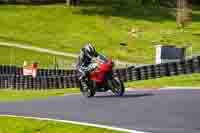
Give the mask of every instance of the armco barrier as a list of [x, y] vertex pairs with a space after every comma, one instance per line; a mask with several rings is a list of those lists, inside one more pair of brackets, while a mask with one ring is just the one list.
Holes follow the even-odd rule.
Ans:
[[[199, 73], [200, 71], [200, 57], [195, 57], [193, 58], [188, 60], [184, 60], [179, 62], [163, 63], [164, 64], [153, 65], [145, 66], [137, 68], [127, 68], [126, 74], [122, 74], [118, 76], [122, 76], [122, 75], [124, 76], [120, 78], [123, 80], [124, 79], [128, 79], [123, 81], [127, 81], [144, 80], [159, 78], [168, 76], [172, 76], [184, 74]], [[120, 73], [119, 71], [118, 73]], [[124, 77], [125, 76], [127, 77]]]
[[[63, 76], [38, 76], [35, 78], [30, 77], [32, 76], [22, 76], [16, 75], [18, 76], [14, 76], [10, 77], [9, 84], [10, 85], [5, 86], [5, 82], [6, 84], [5, 80], [3, 84], [1, 81], [3, 80], [0, 80], [1, 84], [1, 88], [5, 88], [20, 89], [38, 89], [53, 89], [70, 88], [74, 88], [79, 87], [78, 82], [78, 80], [76, 76], [69, 76], [71, 77]], [[2, 79], [2, 75], [1, 77], [0, 79]]]
[[[5, 65], [1, 65], [0, 68], [0, 88], [26, 89], [53, 89], [70, 88], [74, 88], [79, 87], [78, 76], [78, 72], [75, 70], [62, 70], [44, 69], [40, 69], [38, 70], [38, 74], [36, 78], [32, 78], [31, 76], [23, 76], [22, 73], [22, 68], [20, 68], [13, 66]], [[119, 69], [114, 70], [114, 73], [122, 80], [126, 82], [127, 81], [145, 80], [159, 78], [167, 76], [172, 76], [184, 74], [199, 73], [200, 71], [200, 55], [199, 57], [195, 57], [191, 59], [185, 60], [178, 62], [165, 63], [156, 65], [151, 65], [139, 67], [137, 68], [131, 67]]]
[[[79, 73], [75, 70], [63, 70], [57, 69], [59, 70], [55, 69], [40, 69], [37, 71], [37, 75], [40, 76], [61, 76], [72, 75], [76, 75]], [[12, 65], [0, 65], [0, 75], [22, 75], [23, 71], [23, 69]]]
[[0, 65], [0, 75], [13, 75], [11, 74], [15, 75], [19, 75], [22, 74], [22, 69], [15, 66], [9, 65]]
[[12, 82], [11, 82], [12, 80], [12, 76], [10, 75], [1, 75], [0, 78], [0, 88], [11, 88]]

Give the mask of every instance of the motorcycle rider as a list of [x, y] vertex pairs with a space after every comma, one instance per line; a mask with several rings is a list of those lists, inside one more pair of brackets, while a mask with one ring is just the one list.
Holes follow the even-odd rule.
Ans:
[[92, 59], [97, 57], [99, 54], [96, 50], [94, 46], [92, 45], [94, 44], [89, 43], [85, 45], [81, 50], [78, 60], [77, 68], [80, 73], [81, 74], [79, 79], [84, 90], [86, 90], [88, 87], [86, 81], [88, 77], [88, 74], [92, 71], [97, 68], [97, 65], [93, 63], [92, 64]]

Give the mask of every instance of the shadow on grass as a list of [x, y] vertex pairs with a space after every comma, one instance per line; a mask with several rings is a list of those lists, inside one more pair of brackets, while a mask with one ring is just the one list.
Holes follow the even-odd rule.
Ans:
[[[192, 21], [197, 22], [199, 22], [200, 24], [200, 10], [198, 14], [197, 13], [193, 13], [192, 16]], [[199, 29], [200, 29], [200, 28], [199, 27]]]
[[[81, 2], [79, 7], [81, 7], [81, 10], [77, 12], [74, 12], [77, 14], [93, 16], [98, 15], [107, 17], [111, 16], [122, 17], [133, 19], [144, 20], [155, 22], [170, 21], [176, 21], [176, 12], [174, 9], [170, 8], [158, 7], [154, 6], [154, 7], [149, 5], [143, 6], [137, 4], [132, 0], [86, 0]], [[200, 14], [193, 14], [193, 21], [199, 22], [200, 20]], [[197, 9], [195, 8], [196, 10], [194, 11], [197, 11]]]
[[114, 4], [124, 4], [125, 1], [128, 1], [126, 0], [80, 0], [81, 7], [82, 6], [110, 6]]
[[21, 1], [15, 2], [17, 1], [2, 2], [0, 0], [0, 6], [3, 5], [29, 5], [33, 6], [46, 5], [52, 5], [59, 4], [63, 4], [66, 2], [63, 0], [52, 1], [54, 0], [50, 1], [52, 0], [43, 0], [45, 1], [40, 0], [36, 0], [28, 1], [24, 0], [23, 2], [23, 0]]
[[191, 35], [195, 36], [200, 37], [200, 33], [194, 33]]
[[77, 14], [93, 16], [98, 15], [107, 17], [112, 16], [129, 18], [134, 19], [138, 19], [158, 22], [163, 21], [176, 21], [176, 19], [174, 16], [173, 9], [166, 8], [162, 8], [149, 6], [141, 6], [137, 4], [134, 3], [136, 2], [132, 2], [129, 0], [114, 0], [108, 1], [102, 0], [104, 1], [95, 0], [97, 1], [90, 1], [92, 0], [88, 1], [81, 2], [80, 7], [80, 11], [76, 11], [73, 13]]

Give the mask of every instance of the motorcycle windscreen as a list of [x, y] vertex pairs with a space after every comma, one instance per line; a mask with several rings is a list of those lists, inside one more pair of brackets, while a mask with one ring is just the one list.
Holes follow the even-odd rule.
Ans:
[[97, 58], [97, 60], [103, 64], [107, 64], [108, 62], [108, 60], [104, 55], [100, 54]]

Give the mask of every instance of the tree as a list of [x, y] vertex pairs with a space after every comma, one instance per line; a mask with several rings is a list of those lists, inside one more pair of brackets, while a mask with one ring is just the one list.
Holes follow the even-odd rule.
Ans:
[[177, 0], [177, 24], [178, 26], [183, 28], [188, 24], [190, 23], [188, 22], [191, 22], [192, 15], [191, 2], [190, 0]]
[[66, 0], [66, 3], [68, 6], [73, 5], [74, 5], [74, 6], [79, 4], [80, 2], [80, 0]]

